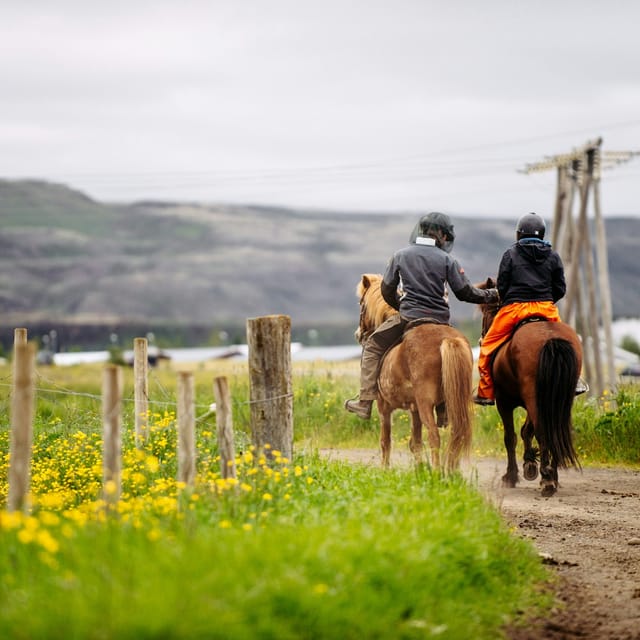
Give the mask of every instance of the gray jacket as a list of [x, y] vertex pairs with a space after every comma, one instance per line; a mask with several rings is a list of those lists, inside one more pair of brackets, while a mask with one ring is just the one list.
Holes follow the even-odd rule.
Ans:
[[411, 244], [396, 252], [390, 260], [386, 268], [381, 286], [381, 293], [387, 303], [399, 310], [401, 317], [408, 320], [430, 318], [437, 322], [448, 323], [450, 316], [449, 306], [446, 295], [446, 284], [459, 300], [475, 304], [496, 302], [498, 298], [496, 289], [482, 290], [473, 286], [456, 259], [436, 246], [431, 238], [418, 237], [415, 244]]

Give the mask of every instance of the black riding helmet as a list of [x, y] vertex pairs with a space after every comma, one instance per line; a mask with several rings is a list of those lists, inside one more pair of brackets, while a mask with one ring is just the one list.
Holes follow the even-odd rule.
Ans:
[[454, 227], [449, 216], [443, 213], [437, 212], [430, 212], [420, 218], [413, 230], [410, 237], [410, 242], [415, 244], [417, 236], [426, 236], [434, 238], [437, 246], [448, 253], [451, 251], [455, 238]]
[[542, 240], [545, 234], [546, 226], [543, 218], [532, 212], [524, 215], [519, 219], [516, 228], [517, 240], [524, 238], [537, 238]]

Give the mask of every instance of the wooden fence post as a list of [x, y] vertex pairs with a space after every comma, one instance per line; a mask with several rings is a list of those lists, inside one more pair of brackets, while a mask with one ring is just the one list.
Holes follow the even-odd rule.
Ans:
[[139, 449], [146, 440], [148, 436], [148, 344], [146, 338], [134, 338], [134, 395], [135, 417], [135, 439], [136, 445]]
[[248, 363], [249, 369], [251, 424], [254, 445], [260, 450], [267, 445], [281, 452], [286, 458], [291, 459], [293, 446], [293, 404], [291, 374], [291, 319], [286, 315], [272, 315], [247, 320]]
[[232, 421], [232, 410], [228, 383], [226, 377], [216, 377], [214, 381], [214, 392], [216, 400], [216, 411], [217, 439], [220, 456], [221, 474], [223, 478], [236, 478], [234, 435]]
[[121, 491], [121, 419], [122, 397], [122, 373], [120, 368], [114, 365], [107, 365], [103, 372], [102, 400], [103, 422], [103, 496], [106, 503], [111, 505], [115, 504], [119, 499]]
[[178, 465], [177, 480], [191, 487], [194, 483], [196, 472], [195, 422], [195, 407], [194, 378], [192, 372], [182, 372], [178, 373], [177, 416], [178, 438]]
[[19, 344], [27, 344], [27, 328], [14, 328], [14, 347]]
[[14, 335], [17, 340], [14, 346], [13, 381], [13, 388], [11, 406], [11, 430], [9, 471], [8, 476], [9, 484], [7, 505], [8, 511], [28, 510], [29, 506], [30, 474], [31, 452], [32, 447], [35, 386], [35, 345], [26, 343], [26, 329], [23, 333]]

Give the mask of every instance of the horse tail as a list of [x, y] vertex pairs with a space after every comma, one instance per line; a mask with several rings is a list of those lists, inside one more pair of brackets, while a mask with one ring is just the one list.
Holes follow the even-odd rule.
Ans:
[[547, 341], [540, 352], [536, 377], [536, 396], [538, 424], [548, 448], [559, 467], [566, 468], [570, 465], [581, 468], [573, 444], [571, 415], [576, 386], [579, 375], [578, 359], [572, 344], [566, 339], [554, 338]]
[[448, 419], [451, 429], [447, 453], [447, 466], [450, 471], [457, 468], [461, 456], [467, 456], [470, 452], [472, 437], [472, 416], [471, 405], [472, 389], [473, 357], [467, 341], [463, 338], [445, 338], [442, 342], [440, 348], [442, 363], [442, 381]]

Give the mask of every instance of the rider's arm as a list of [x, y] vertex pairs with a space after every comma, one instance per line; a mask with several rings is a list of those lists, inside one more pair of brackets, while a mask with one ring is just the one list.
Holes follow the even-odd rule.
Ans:
[[509, 289], [511, 285], [511, 272], [512, 268], [510, 251], [506, 251], [503, 255], [498, 268], [497, 284], [497, 288], [500, 295], [500, 299], [505, 300]]
[[496, 289], [479, 289], [472, 284], [456, 260], [452, 259], [448, 267], [448, 275], [447, 279], [451, 289], [459, 300], [476, 304], [491, 304], [498, 301], [498, 293]]
[[386, 303], [395, 309], [399, 309], [399, 302], [397, 293], [400, 280], [400, 274], [394, 258], [392, 258], [389, 262], [384, 273], [380, 288], [381, 294]]
[[552, 272], [552, 295], [554, 303], [563, 298], [566, 292], [566, 284], [565, 280], [564, 267], [560, 257], [557, 253], [557, 264]]

